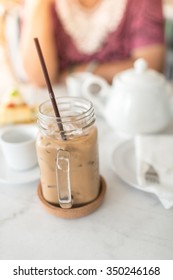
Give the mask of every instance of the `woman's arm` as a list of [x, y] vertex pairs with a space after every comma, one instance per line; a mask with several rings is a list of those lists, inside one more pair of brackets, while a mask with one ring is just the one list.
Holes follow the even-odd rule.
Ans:
[[[110, 83], [112, 82], [112, 78], [118, 73], [129, 68], [132, 68], [135, 60], [139, 58], [143, 58], [147, 61], [149, 68], [155, 69], [157, 71], [161, 72], [163, 71], [164, 61], [164, 52], [165, 50], [163, 45], [162, 44], [158, 44], [158, 45], [147, 46], [142, 48], [136, 49], [134, 50], [129, 59], [114, 62], [114, 61], [110, 62], [100, 63], [98, 63], [94, 71], [94, 74], [99, 75], [104, 78]], [[86, 71], [88, 64], [80, 64], [82, 65], [77, 65], [73, 68], [73, 72], [79, 72]], [[60, 78], [60, 82], [64, 82], [66, 78], [69, 73], [68, 70], [61, 73]]]
[[157, 71], [161, 72], [163, 71], [164, 63], [164, 46], [162, 45], [155, 45], [151, 46], [148, 46], [134, 50], [129, 59], [121, 61], [109, 63], [106, 63], [99, 66], [95, 70], [95, 74], [99, 75], [105, 78], [111, 83], [112, 81], [113, 76], [119, 72], [129, 68], [133, 67], [134, 61], [138, 59], [139, 58], [143, 58], [147, 61], [148, 65], [148, 67], [156, 70]]
[[20, 48], [23, 65], [29, 78], [30, 82], [31, 82], [40, 86], [44, 86], [45, 82], [40, 63], [34, 42], [34, 37], [38, 37], [48, 70], [50, 78], [53, 83], [57, 78], [58, 72], [58, 53], [54, 39], [52, 14], [51, 11], [54, 0], [25, 0], [25, 10], [22, 28], [20, 43]]

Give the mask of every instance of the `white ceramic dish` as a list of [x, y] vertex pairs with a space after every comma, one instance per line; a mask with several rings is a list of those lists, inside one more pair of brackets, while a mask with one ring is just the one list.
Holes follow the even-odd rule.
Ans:
[[9, 168], [6, 163], [3, 156], [1, 149], [0, 150], [0, 183], [9, 184], [22, 184], [31, 182], [36, 180], [39, 179], [40, 173], [38, 165], [35, 167], [29, 170], [25, 171], [15, 171]]
[[114, 171], [117, 175], [122, 180], [130, 186], [142, 191], [156, 195], [164, 207], [167, 209], [171, 208], [173, 204], [173, 200], [172, 191], [168, 186], [168, 188], [164, 186], [164, 187], [158, 184], [154, 184], [146, 187], [143, 187], [138, 184], [136, 169], [136, 165], [135, 152], [134, 145], [133, 141], [128, 141], [123, 143], [114, 150], [112, 160], [112, 166]]
[[164, 75], [152, 69], [148, 68], [147, 62], [143, 59], [139, 59], [134, 62], [134, 67], [121, 72], [114, 77], [110, 97], [105, 108], [105, 115], [109, 124], [114, 130], [128, 133], [134, 135], [141, 133], [155, 133], [164, 130], [170, 123], [172, 116], [170, 103], [172, 103], [172, 89], [169, 82], [166, 80]]
[[140, 186], [137, 180], [136, 166], [135, 151], [134, 144], [133, 140], [129, 140], [119, 145], [114, 151], [112, 157], [112, 166], [113, 170], [119, 178], [129, 185], [139, 190], [141, 190], [147, 192], [152, 193], [152, 187], [150, 190], [149, 188], [145, 189], [144, 187]]
[[[39, 179], [40, 175], [39, 166], [37, 165], [31, 169], [29, 169], [25, 171], [16, 171], [11, 169], [7, 164], [5, 160], [0, 146], [0, 183], [9, 184], [22, 184], [31, 182], [36, 180]], [[1, 127], [0, 130], [0, 134], [7, 128], [5, 127]], [[16, 125], [21, 127], [24, 126], [34, 126], [35, 128], [35, 125], [31, 125], [30, 124], [26, 125]]]

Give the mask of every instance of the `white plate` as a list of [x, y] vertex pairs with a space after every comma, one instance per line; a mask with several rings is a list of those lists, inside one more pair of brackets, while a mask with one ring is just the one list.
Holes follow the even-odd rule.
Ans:
[[114, 172], [126, 183], [130, 186], [134, 187], [136, 189], [149, 193], [155, 194], [161, 202], [163, 206], [167, 209], [171, 208], [173, 205], [173, 201], [172, 190], [169, 189], [157, 184], [156, 186], [152, 185], [147, 187], [143, 187], [138, 184], [136, 168], [135, 150], [134, 143], [133, 141], [128, 141], [123, 143], [114, 150], [112, 158], [112, 164]]
[[[22, 184], [31, 182], [36, 180], [39, 179], [40, 175], [40, 172], [38, 164], [35, 168], [30, 169], [26, 171], [16, 171], [11, 169], [6, 163], [2, 152], [2, 151], [0, 146], [0, 183], [9, 184]], [[0, 128], [0, 135], [5, 128], [6, 130], [5, 126], [4, 128]], [[17, 125], [20, 126], [26, 126], [24, 125]], [[29, 123], [28, 126], [31, 126]], [[34, 126], [36, 125], [31, 125]]]
[[135, 156], [135, 152], [134, 145], [133, 141], [127, 141], [121, 144], [114, 150], [112, 158], [112, 166], [114, 171], [123, 181], [132, 186], [136, 188], [140, 189], [140, 186], [138, 185], [137, 178], [136, 169]]

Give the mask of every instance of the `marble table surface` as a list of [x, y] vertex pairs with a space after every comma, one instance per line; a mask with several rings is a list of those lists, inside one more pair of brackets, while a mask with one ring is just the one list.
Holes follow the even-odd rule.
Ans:
[[58, 259], [82, 259], [155, 259], [173, 259], [173, 209], [165, 210], [156, 197], [146, 193], [137, 190], [122, 181], [114, 172], [111, 165], [111, 159], [112, 153], [116, 146], [120, 144], [122, 140], [127, 141], [124, 136], [118, 135], [111, 131], [106, 122], [102, 119], [98, 119], [97, 123], [99, 134], [100, 173], [105, 178], [107, 185], [107, 192], [103, 204], [94, 213], [82, 218], [69, 220], [58, 218], [47, 213], [43, 208], [37, 196], [37, 189], [38, 181], [33, 182], [21, 185], [4, 184], [0, 183], [0, 259], [47, 259], [51, 260]]
[[[0, 183], [0, 259], [9, 260], [44, 259], [53, 260], [100, 259], [111, 260], [116, 259], [173, 259], [173, 209], [165, 210], [158, 200], [155, 196], [138, 190], [125, 183], [117, 176], [113, 170], [111, 161], [113, 152], [116, 146], [122, 142], [128, 140], [124, 135], [114, 133], [103, 119], [98, 118], [97, 123], [99, 134], [99, 144], [100, 174], [105, 178], [107, 185], [107, 191], [103, 204], [94, 213], [82, 218], [69, 220], [58, 218], [47, 213], [43, 208], [37, 196], [37, 187], [39, 180], [24, 184], [6, 184]], [[1, 90], [10, 84], [10, 78], [7, 79], [7, 69], [3, 69], [1, 83]]]

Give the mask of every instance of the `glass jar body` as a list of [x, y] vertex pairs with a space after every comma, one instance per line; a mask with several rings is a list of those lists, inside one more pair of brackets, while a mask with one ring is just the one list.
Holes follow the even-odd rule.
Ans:
[[[58, 103], [65, 102], [66, 104], [71, 103], [66, 110], [61, 109], [61, 105], [60, 104], [61, 122], [63, 126], [63, 131], [59, 131], [56, 118], [52, 116], [51, 108], [50, 110], [46, 111], [50, 104], [48, 103], [40, 106], [40, 112], [41, 116], [38, 121], [40, 129], [37, 139], [36, 147], [39, 165], [40, 166], [42, 191], [44, 198], [49, 202], [56, 205], [59, 205], [59, 191], [64, 183], [64, 181], [67, 174], [70, 186], [70, 190], [73, 206], [77, 206], [91, 202], [98, 196], [100, 186], [99, 171], [98, 144], [97, 129], [95, 123], [95, 117], [93, 113], [93, 109], [91, 103], [85, 100], [77, 98], [64, 97], [56, 101]], [[57, 161], [60, 151], [68, 153], [69, 157], [62, 161]], [[68, 159], [69, 161], [68, 169], [66, 166]], [[49, 116], [45, 115], [46, 112], [49, 112]], [[62, 188], [62, 194], [66, 192]], [[51, 122], [49, 117], [51, 114]], [[85, 106], [81, 106], [85, 103]], [[60, 176], [61, 180], [58, 179]]]

